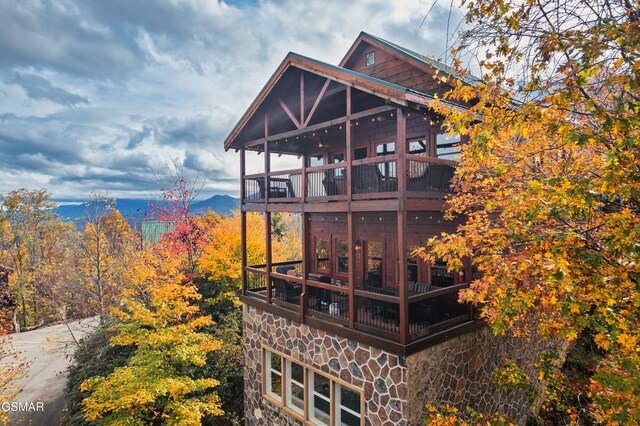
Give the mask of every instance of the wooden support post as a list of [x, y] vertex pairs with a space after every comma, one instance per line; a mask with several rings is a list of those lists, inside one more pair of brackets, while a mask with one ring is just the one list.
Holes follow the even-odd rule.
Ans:
[[268, 135], [269, 137], [268, 126], [268, 115], [265, 111], [264, 122], [264, 134], [265, 138], [264, 147], [265, 161], [264, 165], [265, 169], [265, 239], [266, 267], [267, 290], [267, 302], [271, 304], [271, 265], [272, 261], [271, 244], [271, 213], [267, 211], [267, 206], [269, 201], [270, 187], [270, 180], [269, 176], [270, 170], [270, 153]]
[[397, 169], [398, 187], [398, 208], [397, 227], [398, 235], [399, 287], [400, 319], [399, 317], [400, 329], [400, 344], [408, 344], [409, 336], [408, 276], [407, 269], [407, 213], [405, 208], [406, 192], [406, 119], [404, 111], [398, 107], [396, 117], [397, 124], [396, 135]]
[[245, 180], [244, 178], [246, 174], [246, 152], [243, 147], [240, 151], [240, 204], [244, 203], [246, 196]]
[[301, 311], [301, 317], [304, 324], [305, 320], [306, 310], [308, 303], [308, 292], [306, 284], [309, 267], [308, 266], [309, 252], [308, 243], [309, 245], [308, 226], [308, 214], [305, 213], [305, 205], [307, 193], [307, 175], [306, 171], [307, 161], [307, 155], [302, 155], [301, 180], [301, 192], [300, 196], [302, 199], [302, 211], [301, 215], [302, 219], [302, 284]]
[[264, 122], [264, 138], [265, 136], [264, 145], [264, 156], [265, 154], [264, 163], [265, 175], [264, 179], [265, 187], [265, 191], [264, 198], [266, 203], [270, 202], [269, 201], [270, 189], [270, 180], [269, 176], [270, 168], [270, 154], [268, 136], [269, 136], [268, 129], [268, 116], [265, 111]]
[[[351, 120], [347, 119], [345, 123], [345, 145], [346, 143], [345, 157], [347, 168], [346, 182], [348, 203], [347, 220], [347, 224], [349, 256], [349, 327], [354, 330], [355, 326], [355, 322], [357, 311], [357, 306], [355, 297], [356, 273], [356, 252], [355, 247], [356, 241], [355, 230], [353, 220], [353, 214], [351, 210], [351, 204], [352, 186], [351, 182], [352, 176], [351, 164], [352, 158], [352, 137]], [[346, 86], [346, 115], [348, 118], [351, 114], [351, 87]]]
[[305, 104], [304, 83], [304, 71], [300, 69], [300, 117], [299, 124], [300, 122], [300, 127], [303, 127], [305, 122]]
[[302, 215], [302, 291], [301, 304], [300, 308], [302, 321], [304, 324], [305, 320], [306, 311], [308, 304], [308, 299], [307, 276], [309, 268], [308, 262], [310, 257], [309, 236], [308, 231], [309, 227], [308, 220], [309, 222], [308, 214], [303, 211]]
[[267, 302], [271, 304], [271, 274], [272, 260], [271, 227], [271, 213], [267, 211], [263, 214], [265, 214], [265, 225], [266, 241], [265, 239], [266, 247], [265, 251], [266, 255], [266, 267], [267, 289]]
[[[242, 294], [246, 294], [247, 290], [246, 271], [247, 262], [246, 253], [246, 212], [241, 211], [241, 272]], [[246, 163], [245, 150], [244, 148], [240, 150], [240, 181], [241, 185], [240, 192], [240, 200], [241, 204], [244, 203], [245, 198], [245, 184], [244, 177], [246, 173]]]

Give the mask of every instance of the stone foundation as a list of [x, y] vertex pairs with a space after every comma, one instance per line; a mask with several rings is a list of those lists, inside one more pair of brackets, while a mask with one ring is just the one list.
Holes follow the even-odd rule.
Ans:
[[521, 392], [496, 389], [491, 380], [491, 372], [508, 357], [520, 366], [529, 366], [527, 373], [533, 372], [533, 366], [542, 350], [542, 345], [519, 339], [493, 336], [488, 328], [459, 336], [406, 357], [395, 355], [367, 345], [331, 334], [245, 304], [243, 313], [244, 327], [243, 345], [245, 364], [245, 413], [247, 425], [297, 425], [302, 423], [284, 410], [273, 405], [262, 397], [262, 348], [267, 347], [363, 390], [365, 425], [423, 425], [425, 403], [451, 403], [462, 409], [467, 406], [486, 413], [500, 413], [523, 425], [532, 404]]

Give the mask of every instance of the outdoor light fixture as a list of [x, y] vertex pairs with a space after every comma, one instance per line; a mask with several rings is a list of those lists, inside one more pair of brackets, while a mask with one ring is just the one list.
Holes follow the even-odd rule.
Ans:
[[360, 251], [362, 249], [361, 242], [358, 240], [356, 240], [355, 246], [355, 250], [358, 251]]

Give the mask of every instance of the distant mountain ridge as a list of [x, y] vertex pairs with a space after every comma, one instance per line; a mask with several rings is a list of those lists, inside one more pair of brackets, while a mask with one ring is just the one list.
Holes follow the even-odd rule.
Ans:
[[[203, 214], [208, 211], [212, 211], [219, 214], [228, 214], [240, 208], [240, 199], [225, 195], [215, 195], [205, 200], [193, 202], [191, 206], [191, 213], [198, 215]], [[151, 204], [162, 202], [159, 200], [129, 199], [114, 199], [114, 206], [126, 219], [143, 219], [147, 215], [151, 214]], [[64, 221], [69, 221], [77, 223], [82, 222], [85, 214], [85, 203], [58, 206], [51, 211], [56, 214]]]

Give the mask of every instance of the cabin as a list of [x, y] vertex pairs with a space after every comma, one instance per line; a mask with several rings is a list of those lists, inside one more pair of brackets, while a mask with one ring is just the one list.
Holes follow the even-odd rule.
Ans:
[[[362, 32], [337, 66], [294, 53], [287, 55], [228, 136], [224, 149], [239, 152], [241, 175], [242, 290], [245, 368], [245, 411], [247, 424], [316, 424], [321, 425], [420, 424], [426, 402], [444, 402], [479, 407], [489, 390], [485, 388], [490, 366], [473, 370], [494, 340], [482, 333], [482, 326], [473, 307], [458, 303], [458, 292], [468, 286], [475, 272], [469, 263], [457, 271], [448, 271], [443, 262], [427, 263], [413, 253], [431, 237], [455, 229], [461, 219], [446, 221], [443, 214], [465, 137], [445, 132], [441, 117], [431, 109], [436, 98], [450, 88], [437, 77], [442, 76], [474, 85], [473, 77], [460, 77], [445, 64], [369, 34]], [[296, 258], [279, 258], [273, 250], [274, 220], [282, 212], [296, 216], [302, 242]], [[264, 216], [265, 258], [257, 262], [247, 262], [247, 215], [256, 212]], [[469, 105], [448, 103], [449, 108], [465, 109]]]

